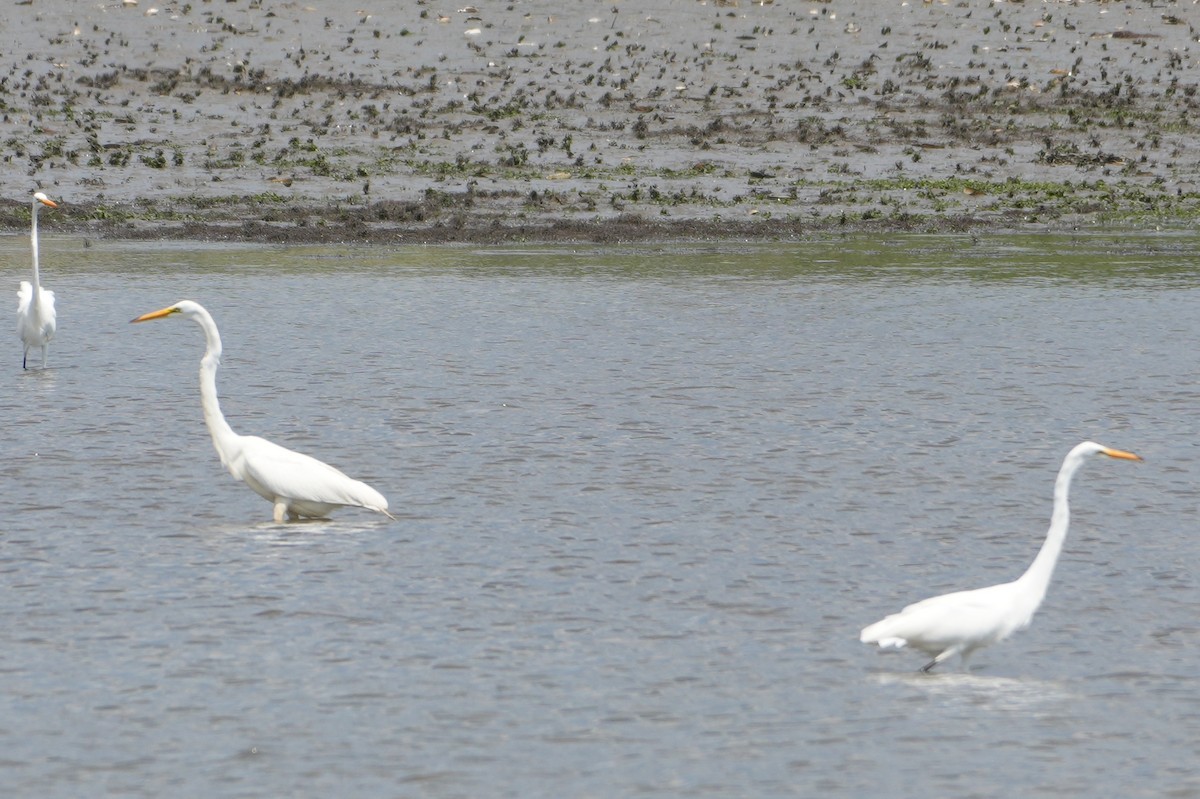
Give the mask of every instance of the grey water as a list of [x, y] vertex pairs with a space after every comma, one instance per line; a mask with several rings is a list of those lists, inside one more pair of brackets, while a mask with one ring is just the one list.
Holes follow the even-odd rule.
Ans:
[[[87, 241], [43, 234], [43, 282], [58, 293], [59, 330], [45, 371], [22, 371], [16, 332], [0, 350], [0, 411], [5, 421], [0, 476], [7, 511], [0, 525], [0, 780], [5, 796], [250, 797], [1193, 796], [1200, 795], [1200, 563], [1197, 359], [1200, 237], [1176, 233], [1080, 236], [860, 237], [776, 245], [482, 248], [275, 247]], [[1091, 462], [1075, 481], [1071, 533], [1046, 602], [1029, 629], [974, 657], [971, 670], [919, 675], [919, 653], [882, 654], [857, 642], [859, 628], [920, 597], [1013, 579], [1031, 561], [1048, 525], [1052, 480], [1067, 449], [1086, 438], [1142, 454], [1146, 463]], [[399, 520], [346, 508], [325, 522], [274, 525], [270, 505], [222, 471], [201, 419], [196, 375], [204, 341], [198, 327], [179, 317], [131, 326], [129, 319], [186, 298], [208, 306], [226, 343], [218, 385], [230, 424], [324, 459], [383, 491]], [[26, 239], [0, 241], [2, 280], [14, 290], [27, 271]]]

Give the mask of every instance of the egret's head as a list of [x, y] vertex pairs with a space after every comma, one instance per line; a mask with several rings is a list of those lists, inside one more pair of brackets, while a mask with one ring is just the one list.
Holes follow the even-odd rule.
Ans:
[[132, 323], [136, 323], [163, 318], [178, 314], [186, 318], [191, 318], [197, 316], [202, 307], [197, 303], [188, 300], [184, 300], [162, 309], [142, 315], [131, 320]]
[[1102, 455], [1113, 458], [1140, 461], [1144, 460], [1141, 457], [1133, 453], [1112, 448], [1090, 441], [1085, 441], [1075, 447], [1072, 454], [1076, 454], [1084, 457], [1096, 455]]
[[56, 208], [58, 207], [57, 203], [50, 199], [47, 195], [42, 192], [38, 191], [33, 196], [36, 201], [50, 208]]

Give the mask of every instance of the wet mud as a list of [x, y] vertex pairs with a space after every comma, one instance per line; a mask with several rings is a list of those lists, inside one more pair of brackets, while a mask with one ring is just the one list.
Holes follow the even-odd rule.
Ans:
[[17, 231], [28, 224], [27, 194], [38, 187], [65, 203], [44, 225], [94, 236], [278, 241], [471, 242], [730, 238], [779, 239], [840, 230], [954, 230], [1191, 224], [1200, 206], [1200, 45], [1193, 3], [1007, 2], [668, 0], [664, 2], [438, 2], [342, 4], [240, 0], [173, 3], [18, 0], [0, 18], [0, 167], [8, 203], [0, 211], [0, 227]]

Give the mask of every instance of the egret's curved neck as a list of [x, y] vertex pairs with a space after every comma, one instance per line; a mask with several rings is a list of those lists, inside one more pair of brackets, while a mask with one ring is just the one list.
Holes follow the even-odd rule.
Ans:
[[1074, 475], [1083, 462], [1081, 458], [1072, 458], [1063, 464], [1055, 482], [1053, 508], [1050, 526], [1045, 540], [1033, 562], [1019, 580], [1030, 587], [1031, 595], [1036, 596], [1038, 601], [1043, 597], [1050, 582], [1065, 541], [1069, 526], [1070, 517], [1069, 500], [1069, 488]]
[[222, 345], [219, 332], [213, 319], [207, 312], [203, 310], [193, 318], [202, 328], [206, 337], [206, 352], [201, 361], [200, 378], [201, 402], [205, 421], [222, 462], [226, 464], [233, 450], [237, 437], [225, 419], [221, 411], [216, 386], [216, 373], [219, 366], [222, 352]]
[[33, 300], [31, 304], [35, 314], [39, 311], [41, 289], [40, 285], [39, 262], [38, 218], [40, 203], [35, 199], [32, 204], [31, 239], [32, 261], [32, 269], [33, 277], [32, 284]]

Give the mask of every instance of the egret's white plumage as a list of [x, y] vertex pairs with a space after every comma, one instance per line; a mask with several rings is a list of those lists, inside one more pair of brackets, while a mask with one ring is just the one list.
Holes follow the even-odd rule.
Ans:
[[57, 204], [40, 191], [34, 193], [32, 202], [31, 223], [32, 281], [20, 281], [18, 293], [18, 320], [17, 331], [23, 343], [23, 369], [27, 367], [28, 352], [35, 347], [41, 347], [42, 369], [46, 368], [48, 346], [56, 330], [56, 317], [54, 292], [43, 288], [40, 283], [39, 262], [38, 222], [39, 209], [43, 205], [56, 209]]
[[387, 500], [375, 489], [314, 458], [291, 450], [259, 437], [235, 434], [220, 410], [215, 378], [222, 352], [222, 345], [217, 326], [209, 313], [198, 303], [185, 300], [163, 309], [137, 317], [131, 322], [140, 322], [177, 315], [194, 320], [205, 332], [207, 347], [200, 366], [201, 403], [205, 420], [222, 463], [231, 474], [273, 504], [275, 520], [324, 517], [340, 505], [362, 507], [390, 516]]
[[1139, 461], [1140, 457], [1132, 453], [1114, 449], [1089, 441], [1077, 445], [1066, 456], [1056, 479], [1051, 523], [1045, 540], [1033, 562], [1022, 576], [1014, 581], [978, 589], [945, 594], [920, 601], [863, 629], [860, 638], [861, 642], [878, 644], [882, 648], [911, 647], [934, 657], [922, 670], [927, 671], [937, 664], [958, 654], [965, 663], [972, 652], [1003, 640], [1016, 631], [1028, 626], [1043, 600], [1065, 540], [1069, 524], [1069, 489], [1073, 476], [1089, 457], [1096, 455]]

